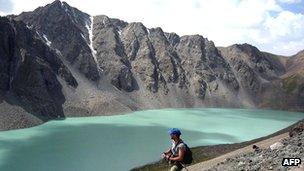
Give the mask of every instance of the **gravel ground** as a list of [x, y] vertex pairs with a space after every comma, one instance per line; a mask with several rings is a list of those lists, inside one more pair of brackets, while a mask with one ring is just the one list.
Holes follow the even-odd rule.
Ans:
[[[304, 166], [303, 162], [304, 158], [304, 135], [303, 131], [304, 127], [304, 122], [302, 121], [295, 126], [289, 133], [285, 133], [257, 143], [254, 143], [261, 148], [255, 152], [252, 148], [252, 145], [235, 151], [205, 162], [194, 165], [188, 168], [188, 170], [196, 171], [200, 170], [217, 171], [226, 170], [230, 171], [241, 170], [290, 170], [304, 170]], [[301, 158], [302, 164], [296, 167], [297, 166], [290, 167], [282, 166], [282, 162], [283, 158]], [[292, 135], [292, 137], [289, 136]]]

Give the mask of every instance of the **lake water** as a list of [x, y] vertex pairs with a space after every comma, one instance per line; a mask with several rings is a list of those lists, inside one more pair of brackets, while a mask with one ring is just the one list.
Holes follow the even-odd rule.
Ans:
[[91, 117], [77, 118], [68, 118], [65, 120], [48, 122], [42, 125], [31, 128], [7, 131], [0, 132], [0, 171], [62, 171], [125, 171], [140, 165], [155, 161], [160, 159], [160, 153], [170, 146], [171, 142], [167, 132], [170, 127], [179, 127], [182, 131], [182, 138], [190, 147], [205, 145], [242, 142], [271, 134], [304, 118], [304, 113], [297, 113], [281, 111], [265, 110], [237, 109], [201, 108], [195, 108], [193, 109], [173, 109], [151, 110], [136, 112], [125, 115]]

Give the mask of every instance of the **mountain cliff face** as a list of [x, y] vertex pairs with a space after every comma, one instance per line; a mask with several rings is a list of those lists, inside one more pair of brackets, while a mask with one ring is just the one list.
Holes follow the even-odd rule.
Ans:
[[89, 38], [88, 28], [85, 26], [90, 26], [90, 16], [76, 9], [71, 7], [64, 2], [56, 1], [44, 7], [37, 8], [34, 12], [25, 12], [21, 14], [14, 19], [20, 20], [25, 22], [30, 29], [36, 30], [38, 34], [42, 37], [49, 46], [60, 52], [66, 61], [77, 69], [81, 73], [85, 75], [89, 79], [95, 81], [99, 79], [99, 75], [97, 66], [95, 61], [92, 55], [90, 47], [88, 46]]
[[[63, 2], [57, 0], [50, 4], [30, 12], [24, 12], [17, 16], [10, 16], [1, 19], [1, 29], [0, 46], [1, 76], [3, 81], [0, 86], [6, 109], [12, 110], [19, 106], [24, 110], [24, 116], [33, 115], [44, 120], [67, 116], [85, 116], [121, 113], [137, 110], [154, 108], [187, 107], [255, 107], [303, 111], [304, 107], [303, 96], [303, 78], [302, 73], [304, 69], [303, 52], [289, 58], [278, 56], [263, 52], [248, 44], [234, 45], [224, 48], [217, 48], [213, 42], [199, 35], [178, 36], [174, 33], [166, 33], [160, 28], [147, 28], [141, 23], [134, 22], [130, 23], [117, 19], [110, 18], [104, 15], [91, 16], [76, 9]], [[4, 122], [1, 129], [9, 129]], [[13, 99], [17, 102], [13, 104], [8, 99]]]
[[64, 117], [62, 106], [65, 100], [65, 98], [61, 91], [62, 84], [57, 80], [61, 78], [66, 86], [77, 87], [77, 82], [69, 70], [65, 66], [56, 54], [56, 53], [49, 48], [34, 31], [29, 30], [23, 22], [20, 22], [0, 17], [0, 35], [1, 39], [0, 44], [0, 73], [1, 81], [0, 85], [1, 99], [13, 105], [19, 105], [35, 116], [42, 120], [46, 120], [59, 117]]
[[222, 55], [226, 57], [227, 60], [233, 68], [237, 76], [239, 82], [241, 86], [244, 91], [257, 106], [263, 99], [256, 95], [263, 91], [263, 85], [274, 80], [279, 79], [280, 76], [285, 73], [285, 68], [281, 62], [279, 61], [279, 57], [274, 57], [269, 54], [261, 52], [255, 47], [248, 44], [241, 45], [233, 45], [229, 47], [225, 48], [220, 48]]
[[278, 56], [260, 51], [256, 48], [247, 44], [235, 45], [225, 48], [220, 48], [223, 56], [225, 56], [238, 74], [238, 79], [242, 86], [253, 101], [256, 107], [261, 108], [266, 108], [286, 110], [303, 111], [303, 73], [304, 69], [303, 56], [303, 52], [300, 52], [296, 55], [289, 57]]

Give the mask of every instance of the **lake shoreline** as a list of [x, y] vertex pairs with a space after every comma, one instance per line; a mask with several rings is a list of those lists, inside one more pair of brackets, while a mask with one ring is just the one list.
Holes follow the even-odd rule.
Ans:
[[[276, 136], [281, 135], [287, 133], [300, 122], [304, 120], [304, 119], [303, 119], [291, 125], [272, 134], [262, 137], [248, 141], [242, 142], [241, 143], [225, 144], [212, 145], [193, 147], [191, 149], [193, 153], [194, 162], [190, 165], [194, 165], [202, 162], [207, 161], [228, 153], [245, 147], [252, 144], [265, 140], [272, 138]], [[164, 171], [169, 169], [167, 161], [161, 160], [156, 162], [151, 163], [131, 169], [131, 171]]]
[[[23, 171], [40, 170], [60, 170], [64, 168], [67, 170], [96, 170], [96, 168], [102, 168], [105, 170], [129, 170], [135, 167], [142, 166], [148, 163], [155, 162], [160, 159], [160, 153], [170, 146], [170, 140], [167, 133], [168, 129], [175, 127], [180, 128], [183, 133], [183, 138], [190, 147], [201, 146], [206, 146], [193, 148], [195, 163], [201, 162], [236, 149], [243, 147], [244, 143], [240, 143], [268, 135], [286, 127], [304, 118], [304, 113], [297, 113], [281, 111], [267, 110], [243, 109], [203, 108], [193, 108], [191, 109], [170, 109], [141, 111], [119, 116], [65, 118], [65, 120], [53, 121], [48, 122], [40, 126], [20, 130], [0, 132], [1, 142], [1, 147], [0, 152], [3, 152], [0, 157], [4, 161], [0, 166], [1, 170], [25, 170]], [[164, 168], [168, 169], [168, 165], [164, 163]], [[27, 159], [30, 153], [31, 158]]]
[[[211, 109], [216, 108], [218, 107], [195, 107], [193, 108], [160, 108], [152, 109], [152, 108], [130, 111], [128, 111], [120, 113], [114, 113], [116, 112], [106, 114], [94, 115], [89, 116], [85, 115], [81, 116], [69, 116], [53, 119], [52, 119], [45, 121], [40, 120], [37, 118], [32, 122], [30, 122], [25, 116], [22, 118], [25, 118], [25, 121], [19, 123], [17, 122], [13, 123], [15, 124], [6, 123], [0, 123], [4, 125], [0, 126], [0, 132], [13, 130], [17, 130], [30, 128], [42, 125], [50, 121], [63, 120], [64, 120], [67, 118], [89, 117], [94, 117], [113, 116], [126, 115], [134, 112], [138, 112], [152, 110], [174, 109], [195, 109], [206, 108]], [[231, 109], [250, 110], [267, 110], [278, 111], [293, 112], [297, 112], [304, 113], [304, 111], [302, 110], [295, 110], [291, 109], [285, 110], [276, 109], [262, 108], [240, 108], [228, 107], [224, 107], [219, 109]], [[30, 117], [35, 117], [34, 115]], [[10, 126], [5, 125], [7, 124]]]

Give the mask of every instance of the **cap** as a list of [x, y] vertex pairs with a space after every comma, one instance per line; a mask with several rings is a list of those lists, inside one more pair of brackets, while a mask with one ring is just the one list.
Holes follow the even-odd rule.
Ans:
[[181, 135], [181, 131], [177, 128], [172, 128], [168, 131], [169, 135], [175, 134], [173, 135]]

